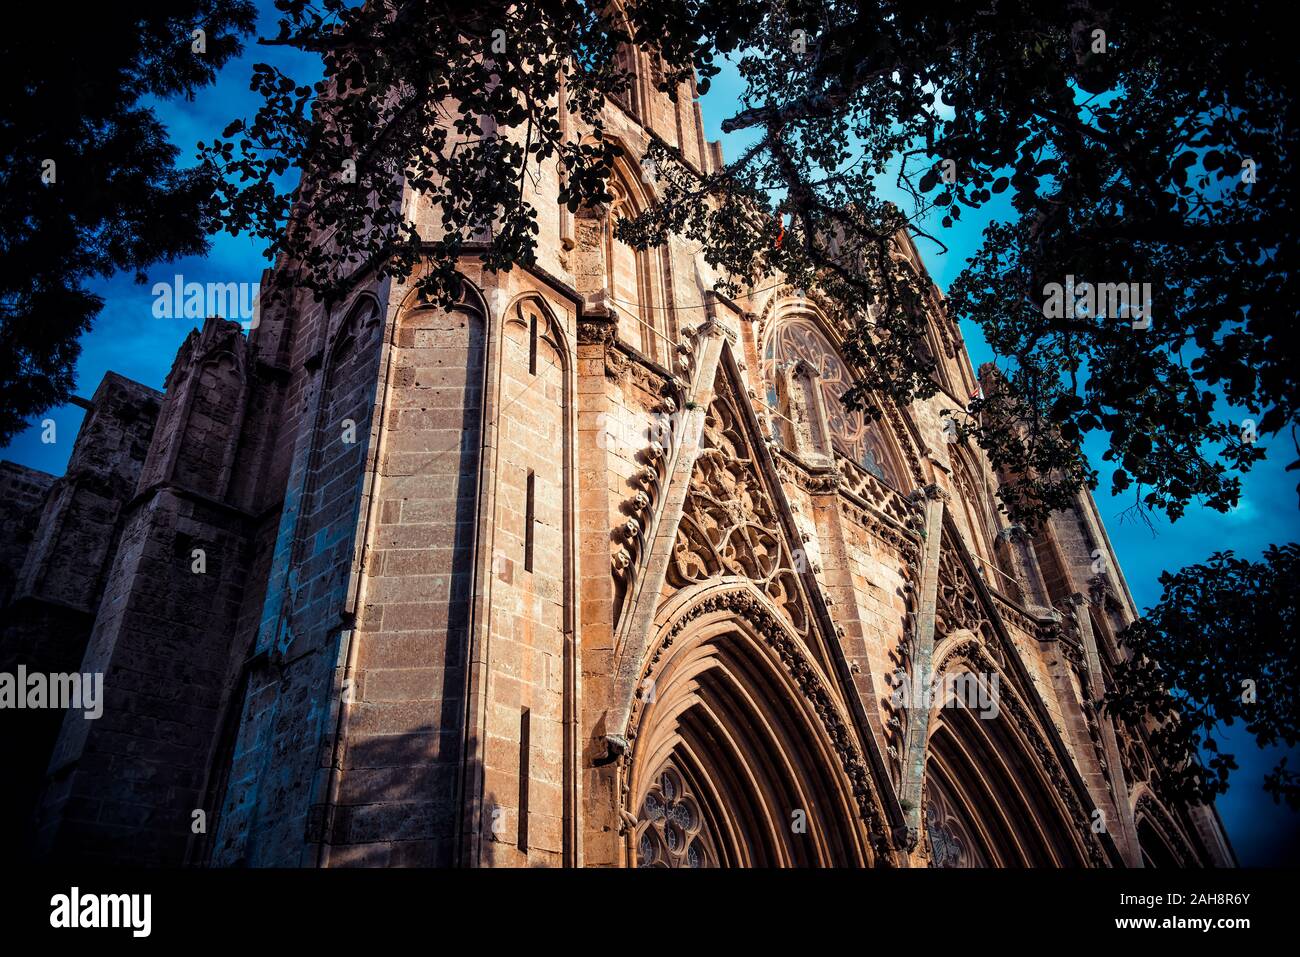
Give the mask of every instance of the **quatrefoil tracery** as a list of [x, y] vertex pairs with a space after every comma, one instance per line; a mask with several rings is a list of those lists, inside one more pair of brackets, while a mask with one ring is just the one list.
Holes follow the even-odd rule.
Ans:
[[714, 865], [702, 833], [702, 819], [698, 803], [686, 789], [680, 775], [669, 766], [662, 771], [644, 799], [640, 810], [637, 843], [637, 867], [684, 868], [702, 868]]

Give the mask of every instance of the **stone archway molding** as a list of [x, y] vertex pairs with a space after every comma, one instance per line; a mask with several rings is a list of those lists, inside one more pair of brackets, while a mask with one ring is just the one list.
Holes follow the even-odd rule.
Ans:
[[[816, 662], [773, 601], [747, 578], [731, 576], [711, 580], [678, 593], [660, 609], [624, 731], [627, 743], [620, 786], [625, 825], [632, 825], [640, 790], [645, 790], [645, 775], [656, 773], [657, 767], [640, 767], [646, 730], [653, 726], [654, 710], [669, 707], [650, 692], [669, 661], [682, 646], [690, 644], [702, 626], [729, 621], [762, 646], [773, 666], [778, 667], [785, 682], [797, 691], [797, 705], [825, 749], [835, 755], [834, 774], [843, 795], [851, 800], [857, 815], [858, 842], [865, 850], [861, 864], [897, 864], [888, 835], [887, 816], [881, 792], [871, 773], [859, 736], [843, 697], [834, 691], [835, 683]], [[629, 861], [636, 859], [629, 833], [628, 848]]]

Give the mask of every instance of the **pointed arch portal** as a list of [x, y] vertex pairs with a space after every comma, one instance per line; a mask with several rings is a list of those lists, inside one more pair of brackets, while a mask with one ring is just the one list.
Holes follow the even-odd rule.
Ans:
[[751, 583], [734, 581], [710, 587], [663, 630], [634, 711], [628, 809], [637, 821], [630, 835], [630, 859], [640, 867], [870, 866], [873, 859], [862, 814], [871, 802], [864, 766], [820, 670], [802, 651], [798, 637]]
[[[1066, 867], [1087, 865], [1087, 858], [1075, 838], [1076, 828], [1068, 810], [1061, 804], [1059, 791], [1024, 738], [1026, 717], [1018, 709], [1007, 677], [992, 670], [991, 661], [967, 662], [954, 657], [945, 672], [979, 682], [986, 693], [980, 699], [997, 702], [998, 708], [980, 709], [950, 700], [938, 703], [931, 721], [922, 809], [932, 865], [938, 867]], [[999, 683], [990, 686], [989, 679], [996, 674]]]

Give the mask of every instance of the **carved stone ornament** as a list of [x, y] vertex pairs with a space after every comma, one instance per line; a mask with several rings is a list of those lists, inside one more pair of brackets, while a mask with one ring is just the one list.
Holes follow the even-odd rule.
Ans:
[[578, 319], [577, 326], [578, 344], [603, 344], [607, 346], [614, 342], [617, 336], [617, 326], [612, 317], [600, 316], [583, 316]]
[[680, 588], [725, 575], [738, 575], [751, 579], [775, 602], [798, 632], [805, 633], [809, 627], [791, 555], [785, 543], [775, 505], [764, 486], [733, 400], [720, 389], [705, 418], [701, 447], [693, 473], [669, 569], [669, 583]]

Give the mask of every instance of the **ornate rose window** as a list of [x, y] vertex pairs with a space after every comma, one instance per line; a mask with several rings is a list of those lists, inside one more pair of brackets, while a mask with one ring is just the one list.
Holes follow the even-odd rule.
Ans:
[[680, 774], [670, 766], [666, 766], [660, 773], [643, 800], [638, 817], [637, 842], [637, 867], [700, 868], [717, 866], [706, 837], [702, 832], [703, 823], [699, 803], [686, 787]]

